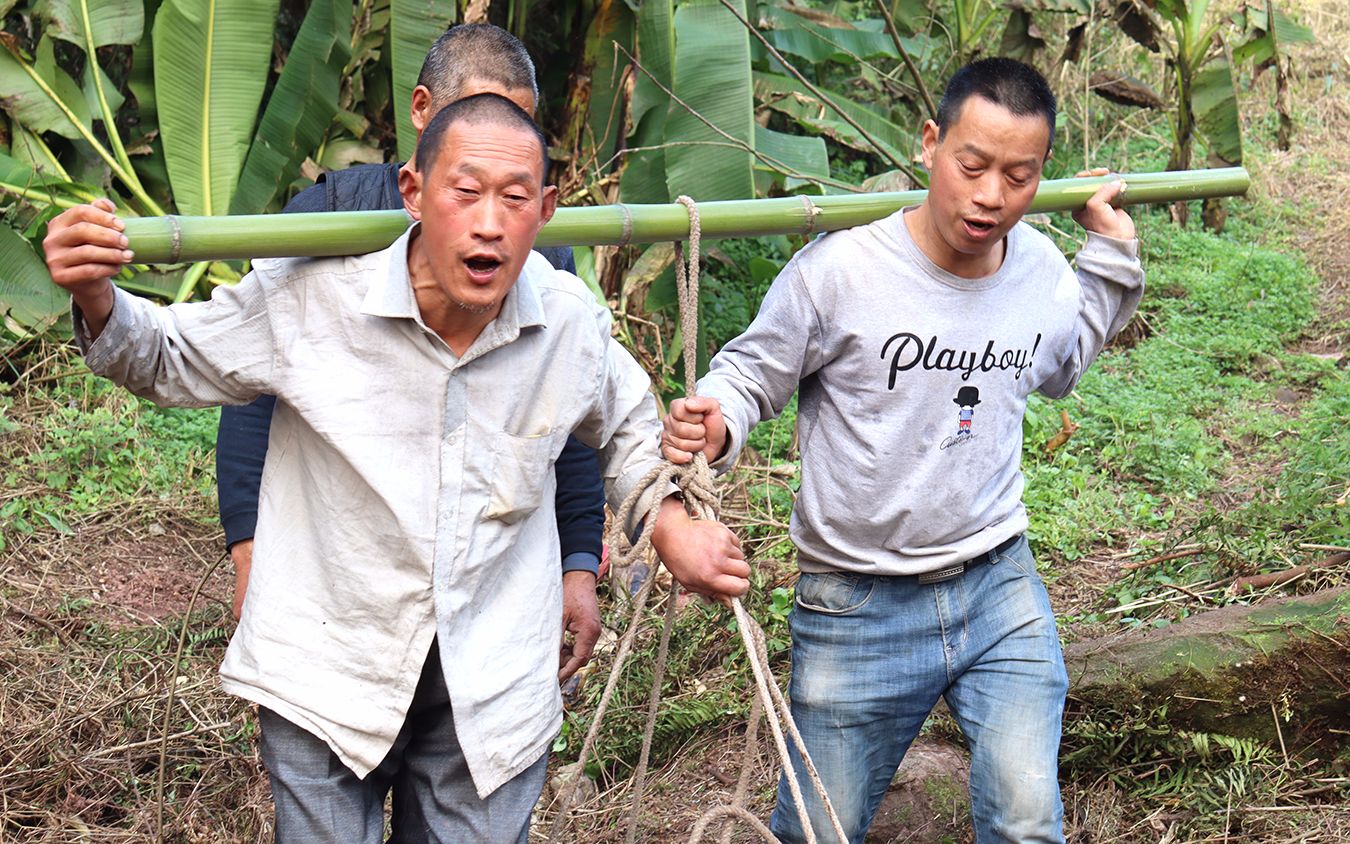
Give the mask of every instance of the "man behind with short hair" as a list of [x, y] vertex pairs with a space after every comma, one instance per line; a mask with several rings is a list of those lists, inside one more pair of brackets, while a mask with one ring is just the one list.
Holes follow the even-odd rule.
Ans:
[[744, 594], [749, 571], [734, 535], [718, 522], [690, 520], [677, 496], [638, 484], [660, 460], [655, 443], [659, 425], [649, 377], [610, 335], [610, 316], [578, 278], [552, 268], [529, 248], [556, 206], [556, 188], [545, 185], [546, 141], [527, 113], [500, 96], [485, 93], [448, 105], [427, 123], [414, 164], [398, 175], [405, 207], [417, 222], [387, 250], [353, 257], [258, 260], [238, 286], [218, 288], [209, 302], [159, 308], [116, 289], [108, 277], [134, 258], [106, 199], [52, 223], [44, 244], [53, 280], [73, 294], [75, 333], [91, 369], [165, 405], [206, 406], [278, 395], [248, 604], [221, 668], [224, 688], [261, 706], [263, 756], [272, 779], [279, 842], [378, 842], [382, 839], [384, 799], [392, 787], [396, 841], [524, 842], [562, 713], [555, 668], [562, 604], [551, 469], [570, 431], [599, 448], [610, 500], [616, 506], [632, 493], [663, 499], [652, 541], [676, 578], [695, 592], [718, 597]]
[[[570, 436], [554, 470], [558, 484], [555, 498], [562, 564], [564, 602], [563, 627], [572, 638], [561, 646], [559, 680], [566, 680], [589, 659], [599, 634], [600, 622], [595, 592], [604, 520], [604, 492], [594, 450]], [[434, 115], [450, 102], [479, 93], [497, 93], [533, 115], [538, 97], [534, 66], [523, 44], [506, 30], [489, 24], [456, 25], [445, 32], [429, 50], [411, 98], [410, 119], [419, 135]], [[266, 395], [247, 405], [222, 408], [217, 443], [217, 469], [220, 518], [236, 574], [233, 609], [236, 619], [240, 616], [249, 578], [262, 477], [276, 398]], [[320, 176], [318, 182], [291, 199], [285, 212], [392, 210], [404, 207], [397, 180], [403, 163], [360, 165]], [[570, 247], [536, 249], [557, 269], [575, 272]]]
[[[945, 697], [971, 748], [971, 808], [977, 842], [1055, 842], [1063, 839], [1056, 759], [1067, 680], [1049, 600], [1028, 547], [1020, 457], [1026, 400], [1034, 389], [1056, 398], [1067, 394], [1107, 341], [1129, 321], [1143, 292], [1133, 221], [1109, 205], [1125, 186], [1104, 184], [1074, 218], [1090, 232], [1075, 274], [1051, 240], [1020, 221], [1036, 192], [1053, 140], [1056, 106], [1052, 90], [1033, 68], [1006, 58], [970, 63], [952, 77], [935, 120], [922, 127], [922, 150], [931, 185], [923, 205], [865, 226], [824, 236], [799, 252], [776, 279], [751, 327], [716, 354], [695, 398], [673, 402], [666, 424], [666, 456], [681, 463], [700, 450], [723, 471], [734, 461], [753, 425], [778, 414], [800, 387], [798, 416], [803, 475], [791, 527], [801, 569], [792, 616], [791, 709], [850, 842], [861, 842], [903, 756], [939, 697]], [[786, 843], [805, 841], [785, 780], [780, 786], [771, 828]], [[797, 759], [797, 774], [818, 836], [831, 827]]]

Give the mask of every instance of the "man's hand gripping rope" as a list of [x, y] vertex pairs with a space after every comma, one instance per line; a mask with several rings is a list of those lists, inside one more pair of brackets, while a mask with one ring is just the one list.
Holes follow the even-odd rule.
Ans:
[[[801, 755], [809, 778], [830, 819], [839, 843], [845, 844], [847, 838], [794, 723], [783, 695], [771, 673], [763, 631], [741, 604], [739, 597], [747, 588], [731, 578], [701, 582], [694, 590], [716, 597], [731, 606], [750, 661], [757, 689], [750, 718], [743, 768], [732, 805], [712, 808], [699, 819], [691, 833], [690, 844], [701, 841], [709, 825], [720, 818], [741, 818], [766, 841], [778, 842], [766, 826], [745, 809], [750, 766], [756, 754], [759, 717], [766, 703], [774, 714], [768, 721], [801, 824], [810, 844], [816, 841], [788, 752], [783, 729], [784, 725]], [[716, 520], [717, 497], [707, 457], [701, 450], [683, 464], [668, 463], [649, 472], [617, 514], [615, 526], [627, 525], [642, 491], [674, 484], [683, 492], [685, 514], [671, 514], [670, 504], [660, 498], [650, 506], [637, 541], [630, 542], [620, 526], [609, 544], [618, 564], [641, 559], [649, 549], [659, 518], [689, 517], [724, 530]], [[676, 270], [684, 343], [686, 395], [695, 396], [696, 339], [698, 335], [699, 221], [697, 205], [688, 196], [678, 198], [690, 214], [689, 260], [687, 268], [682, 255], [682, 244], [677, 244]], [[672, 584], [655, 668], [641, 755], [633, 777], [633, 799], [628, 821], [626, 842], [636, 841], [638, 817], [675, 611], [680, 580], [692, 582], [674, 569], [677, 580]], [[613, 667], [579, 754], [582, 763], [592, 755], [598, 731], [635, 638], [655, 577], [648, 577], [635, 598], [631, 620], [620, 642]], [[564, 792], [549, 838], [557, 842], [577, 793], [576, 782]], [[729, 841], [731, 824], [723, 830], [722, 841]]]

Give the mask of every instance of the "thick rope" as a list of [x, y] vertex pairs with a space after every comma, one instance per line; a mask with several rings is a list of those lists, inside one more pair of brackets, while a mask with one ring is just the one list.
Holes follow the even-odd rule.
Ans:
[[[839, 841], [846, 844], [847, 838], [792, 718], [788, 706], [771, 673], [763, 631], [736, 598], [730, 601], [757, 686], [747, 731], [747, 744], [732, 805], [712, 808], [697, 821], [688, 844], [699, 844], [712, 821], [727, 818], [721, 839], [728, 842], [736, 818], [747, 821], [766, 842], [781, 844], [766, 826], [745, 809], [750, 770], [756, 755], [759, 717], [766, 707], [774, 714], [768, 720], [790, 792], [808, 844], [817, 844], [788, 750], [781, 722], [801, 755], [809, 779], [826, 810]], [[644, 559], [649, 548], [662, 498], [652, 500], [637, 540], [630, 542], [621, 526], [629, 524], [642, 491], [675, 483], [683, 494], [686, 508], [693, 518], [715, 520], [717, 500], [712, 474], [704, 455], [698, 453], [688, 465], [663, 464], [649, 471], [618, 511], [610, 546], [617, 567]], [[681, 318], [686, 395], [696, 395], [700, 226], [697, 204], [685, 195], [676, 200], [687, 207], [690, 216], [689, 257], [686, 266], [683, 245], [676, 243], [676, 276]], [[669, 641], [676, 617], [678, 585], [673, 579], [648, 704], [641, 755], [633, 777], [633, 798], [628, 817], [626, 842], [636, 842], [638, 820], [668, 654]], [[629, 625], [620, 641], [610, 674], [579, 754], [582, 764], [592, 755], [599, 730], [632, 647], [656, 576], [654, 570], [636, 595]], [[583, 773], [578, 773], [575, 781], [565, 788], [549, 836], [556, 843], [576, 798]]]

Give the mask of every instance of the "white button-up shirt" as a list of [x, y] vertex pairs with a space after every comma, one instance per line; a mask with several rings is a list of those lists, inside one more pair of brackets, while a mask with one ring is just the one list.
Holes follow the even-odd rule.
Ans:
[[243, 616], [221, 667], [224, 689], [267, 707], [321, 738], [362, 778], [381, 762], [401, 729], [434, 635], [437, 639], [459, 738], [478, 793], [483, 797], [539, 759], [560, 727], [561, 703], [556, 677], [561, 630], [561, 592], [552, 467], [570, 431], [600, 450], [609, 501], [619, 503], [658, 461], [659, 424], [646, 373], [610, 335], [610, 315], [579, 280], [532, 254], [498, 314], [461, 358], [422, 322], [407, 272], [407, 243], [415, 226], [386, 251], [345, 258], [261, 260], [238, 286], [218, 288], [210, 302], [158, 308], [120, 291], [101, 337], [85, 346], [90, 369], [164, 405], [197, 406], [247, 402], [264, 393], [278, 396], [263, 479], [253, 565]]

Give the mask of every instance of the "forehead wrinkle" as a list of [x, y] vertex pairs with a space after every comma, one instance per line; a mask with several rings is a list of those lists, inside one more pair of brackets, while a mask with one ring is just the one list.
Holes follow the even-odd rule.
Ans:
[[[483, 181], [493, 181], [488, 177], [492, 175], [484, 168], [470, 161], [459, 161], [456, 171]], [[498, 176], [498, 180], [504, 182], [521, 182], [532, 183], [536, 178], [534, 174], [525, 170], [515, 170]]]

